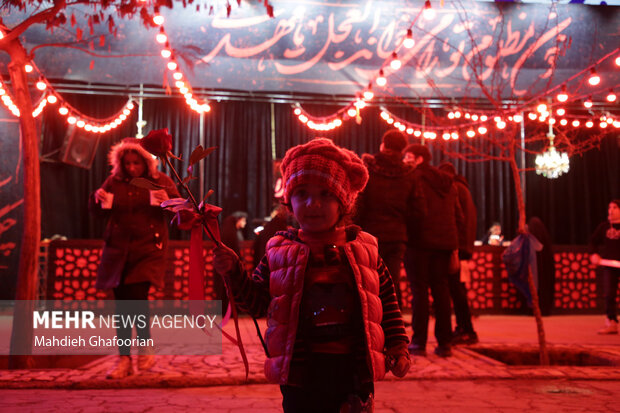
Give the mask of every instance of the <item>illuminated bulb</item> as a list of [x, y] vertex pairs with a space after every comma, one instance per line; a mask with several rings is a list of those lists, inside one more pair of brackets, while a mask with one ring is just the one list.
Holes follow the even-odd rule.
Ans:
[[590, 119], [590, 121], [587, 121], [585, 124], [585, 125], [587, 128], [591, 128], [593, 127], [593, 123]]
[[474, 114], [471, 116], [471, 118], [473, 121], [477, 121], [479, 119], [478, 115]]
[[565, 102], [568, 100], [568, 96], [566, 88], [566, 85], [563, 85], [561, 89], [561, 91], [557, 96], [557, 100], [560, 102]]
[[169, 48], [165, 48], [161, 50], [161, 56], [166, 59], [170, 58], [172, 54], [171, 50]]
[[428, 135], [431, 140], [436, 139], [437, 135], [435, 132], [429, 132]]
[[94, 131], [92, 132], [99, 133], [101, 130], [102, 129], [98, 126], [93, 126], [92, 130]]
[[523, 116], [519, 114], [515, 115], [514, 114], [513, 120], [515, 123], [519, 123], [522, 122], [523, 118]]
[[123, 112], [123, 114], [127, 116], [128, 115], [130, 114], [130, 110], [128, 109], [124, 109]]
[[51, 104], [53, 104], [57, 102], [57, 97], [54, 95], [48, 95], [46, 99], [47, 99], [47, 101]]
[[606, 100], [611, 103], [611, 102], [615, 102], [617, 98], [616, 94], [612, 91], [614, 90], [610, 90], [609, 94], [606, 96]]
[[191, 94], [193, 93], [186, 92], [188, 93], [184, 93], [184, 96], [186, 100], [191, 99], [193, 95]]
[[192, 96], [192, 94], [187, 92], [189, 92], [189, 90], [186, 86], [179, 88], [179, 92], [182, 94], [188, 99], [187, 95], [188, 97], [188, 94], [190, 99]]
[[122, 121], [126, 120], [127, 116], [128, 115], [122, 114], [120, 116], [119, 114], [119, 119], [123, 120]]
[[484, 122], [485, 121], [488, 119], [486, 115], [481, 115], [480, 118], [480, 120]]
[[600, 122], [599, 126], [603, 129], [607, 127], [609, 125], [605, 122]]
[[33, 70], [33, 66], [29, 64], [25, 64], [24, 68], [27, 73], [31, 73]]
[[475, 131], [473, 130], [468, 130], [467, 133], [466, 133], [469, 138], [473, 138], [475, 135]]
[[174, 61], [170, 61], [167, 63], [167, 67], [170, 71], [174, 71], [176, 70], [178, 66], [176, 62]]
[[369, 89], [367, 89], [367, 90], [363, 92], [363, 96], [365, 100], [369, 101], [370, 99], [371, 101], [374, 96], [374, 93]]
[[394, 51], [392, 54], [392, 59], [390, 63], [391, 68], [395, 70], [399, 70], [402, 65], [401, 61], [399, 60], [396, 52]]
[[298, 107], [294, 109], [294, 114], [297, 116], [301, 114], [301, 109]]
[[588, 83], [593, 86], [595, 86], [599, 84], [601, 80], [600, 76], [597, 74], [595, 69], [591, 67], [590, 72], [590, 76], [588, 79]]
[[338, 127], [342, 125], [342, 121], [341, 119], [338, 119], [334, 120], [334, 124], [337, 128]]
[[447, 141], [448, 140], [450, 139], [450, 133], [447, 132], [443, 134], [442, 137], [443, 139]]
[[85, 130], [88, 131], [92, 131], [93, 128], [92, 125], [88, 124], [87, 123], [84, 127]]
[[397, 122], [394, 122], [393, 126], [396, 128], [399, 128], [401, 124], [399, 121], [395, 121]]
[[398, 128], [401, 132], [404, 131], [405, 131], [406, 127], [404, 124], [401, 124]]
[[410, 135], [413, 134], [414, 131], [413, 128], [407, 128], [406, 131], [406, 133]]
[[403, 46], [408, 49], [412, 48], [415, 44], [415, 40], [413, 39], [412, 30], [410, 29], [408, 29], [406, 36], [403, 43]]
[[561, 118], [560, 123], [562, 126], [566, 126], [568, 122], [566, 119], [562, 119]]
[[414, 132], [414, 136], [419, 137], [423, 134], [422, 133], [420, 130], [415, 130]]
[[556, 110], [556, 114], [560, 116], [564, 116], [566, 112], [564, 108], [559, 108]]
[[[618, 56], [617, 58], [616, 56], [615, 62], [616, 66], [620, 66], [620, 56]], [[1, 39], [1, 35], [0, 37]]]
[[71, 116], [70, 116], [67, 118], [67, 122], [70, 124], [74, 124], [78, 121], [77, 120], [75, 117]]
[[554, 125], [556, 122], [555, 118], [550, 118], [549, 120], [549, 124], [552, 125]]
[[502, 119], [501, 117], [497, 116], [495, 116], [493, 120], [497, 123], [501, 121]]
[[459, 118], [462, 116], [461, 112], [457, 110], [457, 111], [454, 112], [454, 117], [458, 119]]
[[434, 19], [436, 15], [435, 11], [431, 6], [430, 0], [426, 0], [424, 5], [423, 14], [425, 19], [430, 20]]
[[126, 107], [130, 110], [131, 110], [135, 107], [133, 103], [131, 101], [127, 103]]
[[606, 121], [607, 124], [611, 124], [615, 122], [614, 121], [611, 117], [609, 118], [607, 118]]
[[161, 26], [164, 22], [165, 20], [163, 16], [159, 14], [157, 14], [153, 17], [153, 21], [156, 25]]
[[86, 123], [82, 120], [78, 120], [80, 121], [77, 121], [76, 126], [80, 128], [84, 128], [85, 124]]
[[176, 80], [181, 80], [183, 76], [182, 73], [177, 71], [178, 72], [173, 73], [173, 78]]
[[45, 82], [41, 81], [38, 81], [36, 84], [36, 88], [41, 91], [45, 90], [47, 86], [46, 86]]
[[487, 130], [487, 128], [483, 126], [481, 126], [478, 128], [478, 132], [483, 135], [486, 134]]
[[578, 127], [580, 125], [580, 121], [578, 120], [573, 120], [572, 122], [572, 126], [574, 127]]
[[357, 110], [354, 108], [349, 108], [347, 112], [347, 114], [351, 117], [355, 117], [357, 114]]
[[68, 114], [69, 110], [65, 107], [61, 107], [60, 109], [59, 107], [59, 113], [64, 116]]
[[389, 114], [386, 112], [382, 111], [380, 115], [382, 119], [387, 120], [389, 118]]
[[180, 89], [185, 87], [185, 83], [181, 80], [177, 80], [175, 83], [175, 86]]
[[592, 102], [591, 98], [589, 98], [585, 100], [583, 104], [585, 108], [591, 108], [593, 106], [593, 102]]
[[385, 78], [383, 70], [382, 69], [379, 71], [379, 75], [376, 79], [376, 83], [377, 85], [382, 87], [386, 85], [387, 81], [387, 79]]
[[205, 112], [209, 112], [211, 109], [210, 105], [206, 103], [205, 103], [200, 106], [202, 106], [202, 110]]
[[537, 107], [537, 111], [540, 113], [546, 112], [548, 111], [547, 106], [545, 103], [540, 103]]
[[536, 120], [538, 116], [535, 113], [531, 112], [528, 114], [528, 118], [531, 120]]
[[614, 127], [616, 128], [620, 128], [620, 121], [614, 121], [613, 124]]
[[301, 122], [303, 123], [307, 123], [308, 121], [308, 120], [307, 116], [306, 116], [302, 114], [298, 117]]
[[500, 120], [496, 125], [498, 129], [504, 129], [506, 127], [506, 123], [502, 120]]
[[450, 119], [454, 119], [455, 116], [453, 112], [449, 112], [448, 114], [448, 118]]
[[163, 27], [161, 32], [156, 35], [156, 41], [161, 44], [162, 44], [166, 43], [167, 39], [167, 35], [163, 32]]
[[358, 108], [358, 109], [362, 109], [366, 107], [366, 102], [362, 100], [358, 99], [354, 104], [354, 106]]
[[456, 132], [452, 132], [451, 134], [451, 138], [454, 140], [458, 140], [459, 138], [459, 134]]
[[471, 117], [471, 115], [469, 113], [465, 113], [464, 117], [467, 119], [470, 119]]

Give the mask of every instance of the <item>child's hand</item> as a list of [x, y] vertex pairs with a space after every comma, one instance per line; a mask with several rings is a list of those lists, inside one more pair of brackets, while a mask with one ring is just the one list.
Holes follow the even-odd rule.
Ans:
[[235, 252], [231, 249], [223, 244], [220, 244], [220, 246], [215, 247], [213, 251], [213, 264], [215, 271], [221, 275], [225, 275], [231, 273], [235, 268], [239, 266], [239, 259]]
[[396, 376], [400, 378], [404, 377], [408, 371], [410, 367], [410, 359], [408, 350], [406, 342], [393, 347], [386, 350], [386, 365], [387, 369], [391, 371]]

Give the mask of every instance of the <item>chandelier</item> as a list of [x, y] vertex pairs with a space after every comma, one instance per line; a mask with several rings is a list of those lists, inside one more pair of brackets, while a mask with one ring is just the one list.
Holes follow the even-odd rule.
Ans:
[[556, 150], [553, 143], [554, 134], [551, 131], [547, 136], [549, 139], [550, 143], [546, 150], [542, 153], [537, 155], [535, 161], [537, 174], [541, 174], [545, 177], [551, 179], [557, 178], [563, 173], [567, 173], [569, 170], [569, 158], [566, 152], [561, 153]]

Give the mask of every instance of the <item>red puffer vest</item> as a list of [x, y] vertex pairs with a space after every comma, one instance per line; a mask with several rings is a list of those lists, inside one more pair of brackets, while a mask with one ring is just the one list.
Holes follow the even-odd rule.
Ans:
[[[270, 356], [265, 363], [265, 374], [270, 383], [287, 384], [299, 320], [300, 305], [302, 296], [306, 266], [310, 252], [309, 246], [277, 234], [268, 242], [266, 253], [270, 270], [270, 292], [272, 299], [267, 313], [268, 325], [265, 337]], [[373, 381], [382, 379], [385, 374], [385, 361], [383, 351], [385, 338], [381, 325], [383, 310], [379, 295], [380, 287], [379, 275], [377, 271], [378, 253], [377, 241], [371, 234], [359, 232], [356, 239], [346, 243], [344, 249], [354, 274], [362, 309], [369, 367], [373, 375]]]

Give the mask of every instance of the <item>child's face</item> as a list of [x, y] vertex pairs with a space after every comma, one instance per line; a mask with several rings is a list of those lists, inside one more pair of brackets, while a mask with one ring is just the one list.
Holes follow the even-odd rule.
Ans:
[[295, 188], [291, 196], [291, 205], [293, 213], [301, 228], [304, 232], [315, 233], [327, 231], [333, 229], [340, 218], [340, 204], [337, 197], [324, 186], [315, 184], [304, 184]]

